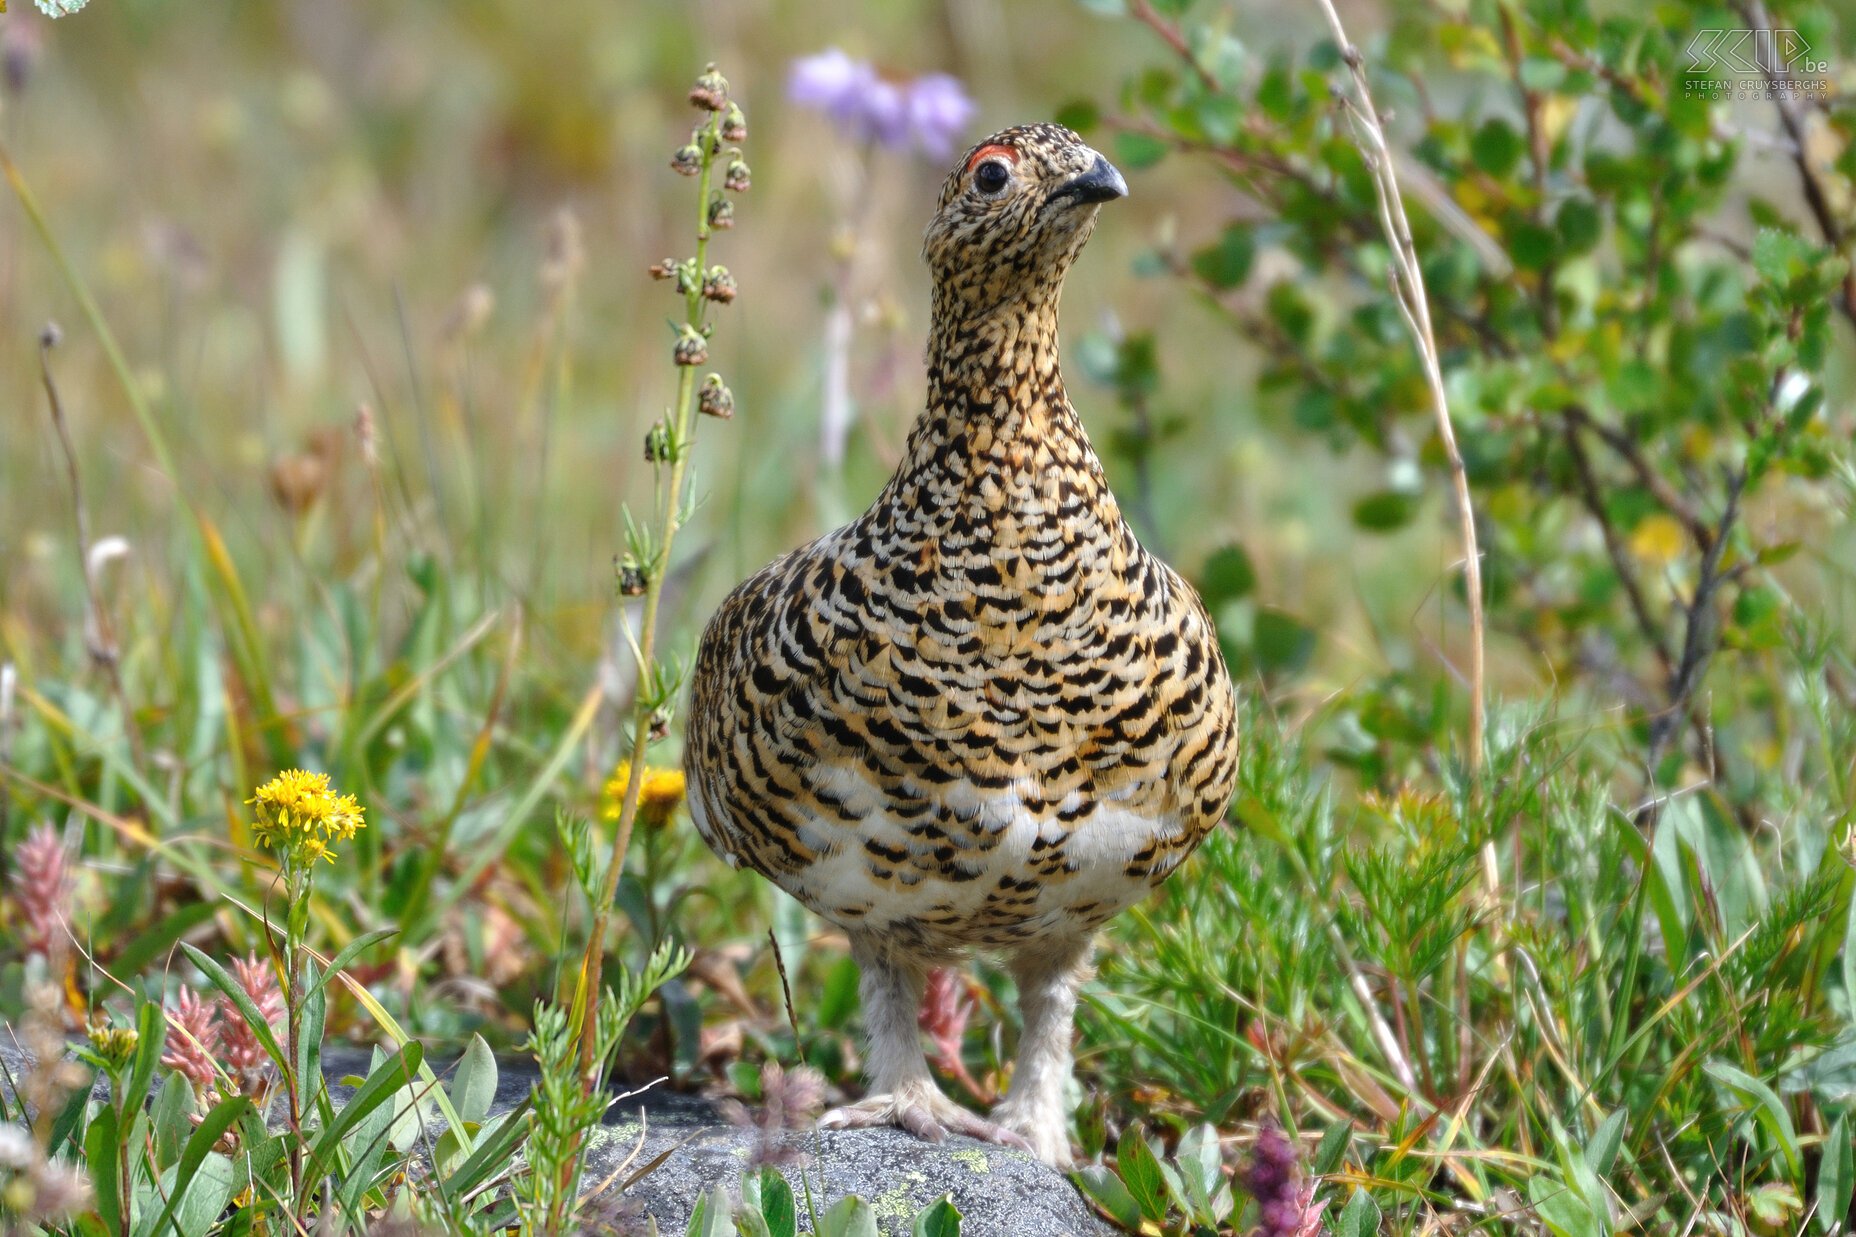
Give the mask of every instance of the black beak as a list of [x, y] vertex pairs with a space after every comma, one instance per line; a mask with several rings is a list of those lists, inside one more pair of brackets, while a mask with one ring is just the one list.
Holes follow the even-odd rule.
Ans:
[[1064, 184], [1054, 196], [1059, 199], [1073, 200], [1082, 203], [1097, 204], [1127, 196], [1128, 189], [1122, 174], [1099, 153], [1090, 168]]

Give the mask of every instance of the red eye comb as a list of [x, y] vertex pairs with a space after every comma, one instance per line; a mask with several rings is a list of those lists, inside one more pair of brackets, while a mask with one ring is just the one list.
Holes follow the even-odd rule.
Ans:
[[980, 162], [991, 156], [1002, 156], [1015, 165], [1019, 158], [1019, 153], [1015, 147], [1004, 144], [992, 144], [979, 147], [967, 161], [965, 170], [970, 171]]

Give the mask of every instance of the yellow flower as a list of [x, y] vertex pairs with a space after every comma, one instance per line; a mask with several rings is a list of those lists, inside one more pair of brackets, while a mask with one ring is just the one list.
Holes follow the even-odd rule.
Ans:
[[122, 1069], [134, 1058], [139, 1042], [138, 1032], [134, 1028], [124, 1027], [114, 1027], [103, 1021], [92, 1021], [86, 1028], [87, 1035], [93, 1050], [114, 1069]]
[[337, 793], [330, 785], [327, 774], [288, 769], [257, 788], [248, 803], [258, 809], [253, 831], [260, 844], [282, 850], [299, 864], [313, 864], [319, 859], [335, 860], [329, 843], [350, 840], [364, 826], [364, 811], [352, 795]]
[[1681, 555], [1686, 545], [1686, 537], [1682, 526], [1668, 514], [1657, 513], [1648, 516], [1639, 522], [1630, 535], [1629, 544], [1632, 553], [1654, 566], [1667, 567]]
[[[660, 767], [646, 767], [639, 793], [639, 814], [649, 825], [660, 827], [666, 823], [685, 797], [686, 788], [684, 775], [680, 770]], [[603, 819], [614, 822], [620, 818], [623, 802], [629, 783], [631, 765], [629, 761], [621, 761], [604, 787]]]

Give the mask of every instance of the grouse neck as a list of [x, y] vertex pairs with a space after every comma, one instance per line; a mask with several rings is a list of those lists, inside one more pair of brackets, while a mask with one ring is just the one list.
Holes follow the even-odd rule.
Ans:
[[978, 313], [937, 313], [927, 350], [927, 420], [946, 422], [950, 430], [960, 425], [986, 425], [999, 434], [1035, 434], [1060, 422], [1066, 430], [1075, 422], [1060, 372], [1056, 304], [1055, 297], [1031, 303], [1006, 303]]

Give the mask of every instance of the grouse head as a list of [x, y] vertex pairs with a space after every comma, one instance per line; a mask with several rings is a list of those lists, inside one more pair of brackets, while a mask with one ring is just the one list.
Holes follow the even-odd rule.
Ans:
[[948, 177], [924, 241], [924, 255], [934, 279], [937, 311], [964, 318], [1017, 308], [1029, 309], [1055, 299], [1065, 273], [1092, 232], [1099, 204], [1127, 195], [1127, 186], [1119, 171], [1071, 130], [1055, 124], [1036, 124], [1003, 129], [970, 149]]

